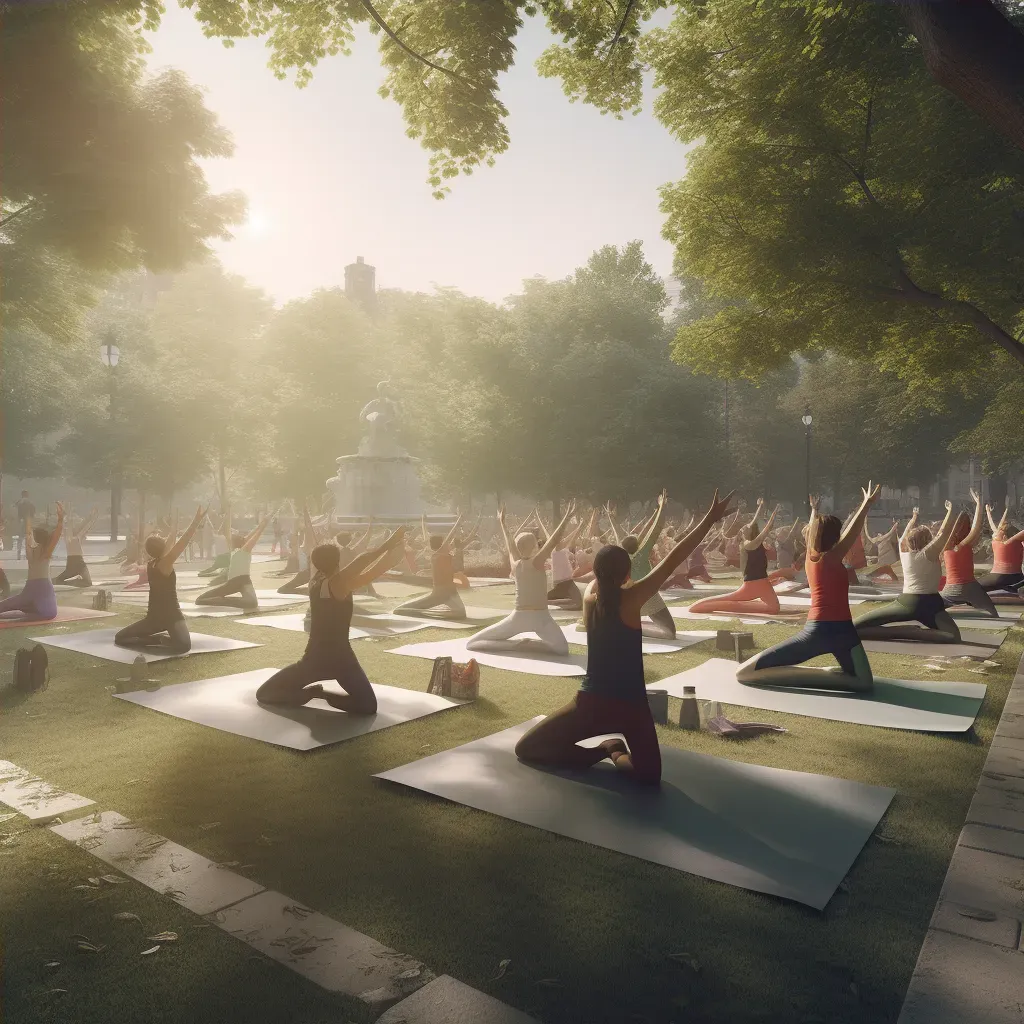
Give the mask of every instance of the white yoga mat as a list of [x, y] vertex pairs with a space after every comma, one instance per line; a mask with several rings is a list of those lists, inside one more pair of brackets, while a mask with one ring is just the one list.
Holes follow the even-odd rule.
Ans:
[[7, 761], [0, 761], [0, 802], [25, 816], [32, 821], [45, 821], [79, 808], [92, 805], [94, 801], [78, 795], [61, 791], [25, 770]]
[[[275, 607], [298, 604], [308, 603], [308, 596], [303, 594], [280, 594], [273, 590], [255, 590], [256, 595], [261, 607]], [[115, 601], [132, 603], [147, 604], [149, 596], [148, 588], [131, 591], [123, 591], [114, 595]], [[200, 606], [201, 607], [217, 607], [216, 605]], [[181, 602], [183, 609], [187, 602]], [[199, 589], [189, 587], [189, 590]], [[210, 589], [205, 587], [201, 589]]]
[[[266, 707], [255, 700], [256, 689], [276, 672], [277, 668], [265, 668], [223, 677], [165, 686], [157, 690], [114, 695], [118, 698], [178, 718], [227, 732], [298, 750], [308, 750], [336, 743], [458, 706], [455, 702], [424, 692], [373, 684], [378, 703], [376, 715], [352, 715], [334, 708], [319, 698], [299, 708]], [[325, 683], [327, 689], [340, 693], [340, 688], [333, 681]]]
[[736, 680], [737, 663], [721, 659], [710, 659], [697, 667], [650, 684], [651, 688], [667, 691], [671, 696], [682, 697], [684, 685], [695, 686], [697, 699], [863, 725], [928, 732], [965, 732], [972, 726], [984, 700], [986, 686], [975, 683], [876, 679], [873, 693], [851, 694], [780, 687], [744, 685]]
[[257, 647], [262, 645], [228, 638], [191, 632], [192, 648], [188, 656], [161, 652], [156, 649], [136, 649], [117, 646], [113, 641], [116, 629], [96, 629], [61, 635], [35, 637], [32, 641], [117, 663], [130, 664], [141, 654], [148, 663], [207, 653], [215, 653]]
[[384, 636], [391, 635], [398, 635], [430, 628], [436, 628], [448, 630], [471, 630], [480, 628], [481, 623], [476, 622], [446, 619], [421, 618], [410, 615], [397, 615], [390, 613], [368, 614], [355, 611], [352, 621], [368, 634]]
[[[236, 619], [239, 624], [280, 629], [291, 632], [305, 633], [304, 623], [305, 612], [282, 614]], [[370, 632], [354, 627], [350, 627], [349, 634], [350, 639], [358, 639], [370, 636]]]
[[641, 791], [606, 763], [576, 773], [539, 770], [516, 760], [514, 744], [538, 719], [375, 776], [538, 828], [706, 878], [824, 908], [896, 794], [894, 790], [824, 776], [743, 763], [663, 746], [663, 781], [659, 791]]
[[965, 643], [957, 644], [933, 643], [918, 641], [894, 640], [865, 640], [862, 647], [869, 652], [884, 653], [928, 658], [933, 657], [958, 658], [965, 657], [983, 660], [989, 658], [998, 648], [1005, 637], [1005, 633], [987, 633], [980, 631], [967, 631], [969, 635], [960, 634]]
[[483, 652], [466, 650], [467, 637], [455, 639], [408, 645], [391, 650], [386, 653], [433, 660], [438, 657], [452, 657], [456, 663], [465, 663], [474, 658], [480, 665], [512, 671], [538, 675], [571, 677], [584, 675], [586, 668], [586, 656], [572, 653], [564, 657], [544, 654], [525, 646], [522, 651]]
[[[653, 639], [644, 637], [642, 641], [642, 649], [644, 654], [656, 654], [673, 653], [715, 637], [716, 633], [712, 631], [678, 632], [675, 641]], [[561, 627], [568, 643], [588, 647], [588, 635], [586, 631], [574, 624]]]

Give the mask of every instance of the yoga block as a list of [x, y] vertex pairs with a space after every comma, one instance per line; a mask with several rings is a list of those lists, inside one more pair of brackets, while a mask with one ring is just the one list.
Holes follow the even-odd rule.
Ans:
[[753, 634], [748, 632], [734, 632], [731, 634], [734, 644], [735, 661], [740, 662], [743, 660], [742, 653], [744, 649], [750, 649], [754, 647]]
[[734, 642], [732, 638], [732, 631], [719, 629], [716, 634], [716, 649], [720, 651], [725, 651], [732, 652], [734, 649]]
[[649, 706], [654, 720], [657, 724], [667, 724], [668, 720], [668, 695], [667, 691], [661, 690], [648, 690], [647, 694]]

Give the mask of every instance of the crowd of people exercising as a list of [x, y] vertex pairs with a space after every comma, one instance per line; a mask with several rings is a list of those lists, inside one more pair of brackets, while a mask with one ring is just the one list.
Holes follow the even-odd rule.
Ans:
[[[285, 563], [279, 593], [308, 595], [308, 640], [302, 659], [274, 674], [255, 694], [262, 704], [298, 707], [318, 698], [349, 714], [373, 714], [377, 697], [348, 640], [356, 596], [378, 597], [373, 583], [386, 576], [424, 583], [429, 592], [394, 608], [392, 614], [469, 622], [462, 595], [476, 575], [514, 580], [514, 608], [505, 618], [476, 632], [465, 644], [472, 653], [520, 651], [555, 659], [569, 654], [568, 639], [551, 610], [579, 612], [587, 634], [587, 672], [574, 699], [524, 734], [515, 751], [526, 764], [582, 769], [607, 758], [641, 784], [658, 782], [661, 769], [656, 732], [647, 701], [642, 658], [643, 637], [672, 640], [677, 626], [663, 592], [679, 598], [713, 583], [710, 570], [741, 575], [741, 586], [725, 594], [709, 591], [689, 607], [688, 616], [775, 616], [781, 613], [780, 593], [810, 593], [806, 621], [795, 635], [757, 654], [736, 668], [741, 684], [852, 692], [870, 691], [874, 677], [862, 641], [876, 639], [957, 643], [962, 637], [951, 610], [968, 607], [985, 616], [999, 616], [992, 596], [1024, 601], [1024, 535], [1004, 512], [998, 521], [973, 490], [971, 512], [956, 511], [948, 500], [942, 522], [924, 523], [915, 508], [908, 522], [871, 535], [867, 518], [881, 491], [869, 482], [859, 504], [843, 521], [810, 496], [808, 520], [778, 525], [779, 505], [768, 512], [760, 499], [750, 511], [715, 491], [704, 512], [670, 519], [667, 493], [632, 521], [622, 521], [611, 504], [584, 512], [572, 502], [550, 529], [537, 509], [515, 527], [503, 506], [497, 513], [493, 538], [481, 539], [482, 518], [470, 529], [461, 515], [444, 533], [432, 533], [424, 517], [418, 529], [377, 530], [372, 522], [357, 539], [349, 531], [335, 532], [331, 517], [285, 507], [257, 516], [246, 530], [235, 530], [229, 506], [217, 515], [201, 506], [180, 533], [176, 516], [150, 525], [130, 515], [121, 564], [130, 588], [148, 591], [146, 616], [115, 633], [116, 645], [186, 655], [192, 644], [178, 595], [175, 565], [181, 558], [214, 558], [211, 566], [196, 573], [210, 582], [193, 604], [256, 612], [261, 604], [251, 576], [253, 550], [270, 526], [273, 550]], [[58, 503], [53, 526], [26, 521], [23, 533], [28, 570], [23, 590], [0, 600], [0, 616], [33, 622], [51, 621], [58, 614], [55, 586], [92, 587], [82, 547], [97, 511], [75, 522]], [[884, 598], [888, 584], [901, 585], [890, 601], [853, 619], [850, 593]], [[991, 537], [991, 572], [975, 576], [987, 522]], [[51, 559], [62, 537], [68, 554], [64, 569], [51, 578]], [[838, 664], [828, 671], [806, 663], [827, 654]], [[625, 737], [580, 747], [580, 740], [612, 733]], [[323, 686], [333, 679], [342, 693]]]

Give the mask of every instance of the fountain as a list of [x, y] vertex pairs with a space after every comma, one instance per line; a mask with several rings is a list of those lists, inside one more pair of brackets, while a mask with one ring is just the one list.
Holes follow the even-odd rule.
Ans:
[[390, 397], [388, 381], [377, 385], [377, 395], [360, 412], [360, 421], [365, 431], [357, 454], [338, 457], [337, 462], [337, 475], [326, 482], [335, 497], [335, 517], [345, 523], [365, 522], [372, 518], [382, 523], [396, 523], [418, 520], [423, 512], [417, 466], [421, 462], [401, 449], [395, 436], [400, 413], [399, 405]]

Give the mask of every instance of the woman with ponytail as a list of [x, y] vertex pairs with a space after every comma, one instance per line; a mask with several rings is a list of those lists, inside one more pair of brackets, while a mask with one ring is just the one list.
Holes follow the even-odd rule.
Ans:
[[[574, 700], [533, 727], [517, 742], [516, 755], [524, 762], [542, 767], [585, 769], [607, 758], [638, 783], [658, 785], [661, 774], [661, 759], [655, 727], [647, 700], [643, 666], [641, 616], [643, 607], [704, 538], [712, 526], [726, 515], [731, 494], [719, 500], [717, 490], [705, 517], [676, 544], [666, 558], [642, 580], [630, 581], [631, 557], [621, 546], [606, 546], [597, 553], [594, 565], [595, 580], [589, 585], [584, 598], [584, 613], [588, 637], [588, 670]], [[608, 733], [620, 733], [626, 738], [605, 741], [595, 748], [579, 747], [580, 740]]]

